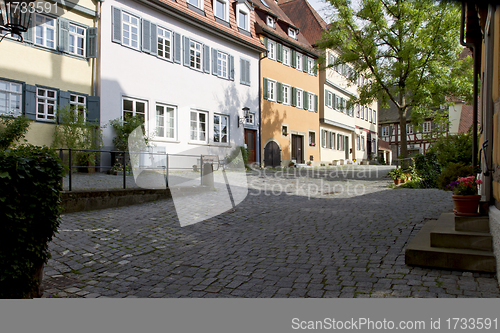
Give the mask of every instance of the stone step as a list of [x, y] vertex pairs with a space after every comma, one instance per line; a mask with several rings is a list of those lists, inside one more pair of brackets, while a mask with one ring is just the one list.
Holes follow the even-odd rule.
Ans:
[[442, 214], [440, 218], [433, 229], [430, 234], [430, 246], [435, 247], [452, 248], [469, 249], [493, 252], [493, 240], [491, 234], [486, 232], [458, 231], [455, 230], [455, 218], [454, 214]]
[[485, 251], [470, 249], [463, 249], [439, 247], [431, 247], [431, 232], [436, 228], [439, 220], [429, 220], [415, 237], [408, 245], [405, 252], [405, 263], [410, 266], [420, 266], [471, 271], [489, 272], [496, 273], [496, 261], [492, 251]]
[[[490, 232], [489, 227], [489, 220], [488, 216], [455, 216], [455, 231], [464, 231], [483, 232], [488, 233]], [[453, 214], [452, 212], [447, 214]]]

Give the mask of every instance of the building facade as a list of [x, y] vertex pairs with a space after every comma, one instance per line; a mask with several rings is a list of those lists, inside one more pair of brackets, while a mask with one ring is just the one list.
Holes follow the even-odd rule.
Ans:
[[[216, 0], [212, 2], [207, 0], [171, 1], [105, 1], [102, 6], [100, 69], [100, 86], [102, 122], [107, 123], [114, 119], [126, 119], [135, 115], [143, 118], [147, 135], [151, 138], [149, 142], [156, 150], [174, 154], [186, 154], [201, 147], [208, 154], [212, 148], [227, 155], [237, 147], [247, 145], [250, 151], [250, 162], [259, 162], [259, 82], [258, 73], [260, 52], [264, 50], [255, 33], [254, 24], [254, 12], [251, 5], [245, 1]], [[108, 126], [104, 131], [104, 145], [112, 149], [113, 130]], [[250, 109], [245, 120], [244, 108]]]
[[33, 6], [37, 8], [31, 16], [30, 26], [27, 32], [22, 34], [22, 41], [16, 36], [7, 36], [0, 45], [2, 57], [0, 65], [0, 114], [26, 115], [31, 121], [26, 137], [29, 144], [52, 146], [54, 129], [57, 122], [56, 111], [62, 107], [69, 106], [76, 112], [85, 112], [87, 120], [99, 122], [99, 97], [97, 97], [96, 65], [97, 47], [97, 1], [82, 0], [77, 3], [38, 1]]

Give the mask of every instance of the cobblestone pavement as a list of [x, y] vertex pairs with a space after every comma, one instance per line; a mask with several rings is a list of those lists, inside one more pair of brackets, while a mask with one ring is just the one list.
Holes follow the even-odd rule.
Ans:
[[[359, 174], [360, 166], [347, 172], [327, 170], [313, 174], [254, 173], [248, 176], [249, 196], [236, 208], [202, 222], [180, 228], [172, 199], [119, 208], [62, 215], [60, 229], [50, 246], [52, 257], [46, 266], [44, 279], [45, 297], [99, 297], [142, 298], [147, 297], [190, 298], [239, 297], [253, 298], [286, 297], [433, 297], [500, 297], [496, 276], [492, 274], [409, 267], [404, 264], [404, 249], [428, 219], [438, 218], [441, 213], [452, 209], [451, 193], [445, 191], [414, 189], [388, 189], [389, 180], [379, 178], [388, 171], [382, 168], [369, 168], [378, 172], [374, 175]], [[193, 197], [193, 203], [203, 201], [203, 197]]]

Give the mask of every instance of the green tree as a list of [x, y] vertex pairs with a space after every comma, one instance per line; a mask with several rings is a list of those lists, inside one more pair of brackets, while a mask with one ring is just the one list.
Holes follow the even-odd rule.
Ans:
[[383, 107], [388, 107], [388, 101], [392, 102], [398, 108], [401, 133], [401, 156], [407, 158], [406, 111], [411, 108], [412, 118], [423, 119], [422, 115], [430, 115], [445, 102], [445, 97], [453, 95], [470, 101], [472, 92], [472, 61], [469, 57], [464, 60], [459, 60], [459, 55], [463, 48], [459, 45], [460, 23], [460, 11], [459, 4], [446, 1], [424, 0], [361, 0], [355, 3], [348, 0], [329, 0], [334, 10], [330, 28], [324, 34], [318, 46], [323, 49], [334, 49], [340, 53], [333, 66], [348, 62], [355, 70], [350, 77], [352, 83], [356, 82], [359, 74], [365, 76], [365, 84], [358, 89], [359, 97], [351, 99], [349, 106], [355, 103], [367, 104], [379, 99]]

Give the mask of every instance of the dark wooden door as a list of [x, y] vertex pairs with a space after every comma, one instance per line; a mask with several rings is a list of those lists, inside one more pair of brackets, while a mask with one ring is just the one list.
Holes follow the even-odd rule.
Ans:
[[292, 160], [296, 160], [297, 164], [301, 164], [304, 163], [303, 156], [303, 137], [298, 135], [292, 135]]
[[349, 137], [347, 136], [345, 136], [345, 159], [348, 160], [349, 160], [350, 151], [349, 142]]
[[281, 160], [280, 151], [281, 151], [277, 143], [273, 141], [269, 141], [266, 145], [264, 149], [264, 166], [267, 167], [279, 167], [281, 164]]
[[256, 162], [256, 135], [257, 131], [255, 130], [245, 129], [245, 144], [247, 145], [248, 155], [248, 163], [251, 164]]

